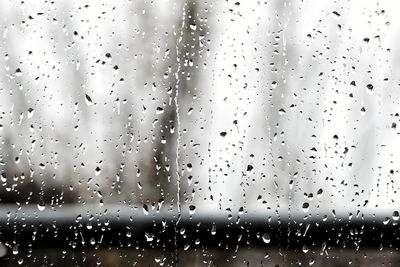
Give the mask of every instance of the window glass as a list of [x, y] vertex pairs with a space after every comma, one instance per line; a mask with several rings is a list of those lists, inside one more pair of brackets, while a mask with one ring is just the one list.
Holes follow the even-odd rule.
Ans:
[[169, 0], [83, 1], [5, 1], [0, 2], [0, 138], [0, 266], [47, 266], [234, 266], [351, 265], [362, 266], [397, 263], [399, 204], [399, 99], [398, 47], [399, 4], [394, 1], [230, 1]]

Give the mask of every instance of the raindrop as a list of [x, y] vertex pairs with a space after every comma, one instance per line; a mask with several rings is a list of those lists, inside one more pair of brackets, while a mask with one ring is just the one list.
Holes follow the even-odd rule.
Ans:
[[264, 233], [262, 236], [262, 239], [265, 244], [269, 244], [271, 240], [270, 235], [268, 233]]
[[385, 217], [384, 221], [383, 219], [383, 224], [386, 225], [390, 222], [390, 218], [389, 217]]
[[95, 170], [95, 174], [96, 176], [100, 174], [101, 173], [101, 169], [98, 165]]
[[399, 220], [400, 216], [398, 211], [394, 211], [392, 215], [393, 220], [395, 220], [395, 221]]
[[191, 23], [193, 24], [190, 24], [190, 30], [191, 28], [194, 32], [196, 30], [197, 26], [195, 23]]
[[211, 230], [211, 235], [215, 235], [216, 233], [216, 226], [217, 225], [213, 224]]
[[46, 207], [45, 208], [45, 204], [42, 199], [37, 205], [38, 210], [40, 211], [44, 211]]
[[34, 114], [34, 109], [32, 108], [28, 108], [28, 119], [32, 118]]
[[156, 110], [156, 114], [160, 114], [164, 113], [164, 109], [161, 107], [157, 107]]
[[86, 94], [85, 95], [85, 101], [88, 106], [94, 105], [93, 104], [93, 102], [90, 96]]
[[20, 68], [17, 68], [15, 71], [15, 76], [19, 76], [17, 77], [22, 76], [22, 72]]
[[143, 211], [145, 215], [148, 215], [149, 211], [147, 204], [143, 204]]
[[317, 192], [317, 197], [322, 197], [323, 191], [323, 190], [321, 187]]
[[249, 175], [254, 168], [252, 165], [248, 165], [247, 168], [247, 172]]
[[195, 213], [196, 209], [196, 206], [192, 205], [190, 205], [189, 208], [189, 212], [191, 215]]
[[193, 167], [191, 163], [188, 163], [186, 167], [187, 167], [187, 171], [190, 172], [192, 171]]
[[19, 253], [18, 246], [16, 245], [14, 245], [12, 250], [12, 254], [17, 255]]
[[303, 212], [307, 212], [309, 209], [309, 203], [305, 202], [304, 202], [302, 206]]
[[373, 88], [374, 88], [372, 84], [369, 84], [365, 87], [367, 87], [367, 92], [370, 94], [374, 93], [373, 92]]
[[280, 116], [281, 115], [282, 115], [286, 113], [286, 112], [282, 107], [281, 110], [280, 108], [278, 112]]
[[6, 256], [6, 255], [8, 251], [7, 247], [2, 243], [0, 241], [0, 258]]
[[153, 233], [145, 232], [145, 237], [147, 242], [150, 242], [154, 240], [154, 234]]

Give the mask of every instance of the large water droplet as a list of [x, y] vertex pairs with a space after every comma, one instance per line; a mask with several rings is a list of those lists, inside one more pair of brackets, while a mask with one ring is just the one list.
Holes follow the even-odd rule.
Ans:
[[189, 206], [189, 211], [190, 215], [194, 214], [196, 210], [196, 206], [192, 205]]
[[154, 234], [153, 233], [145, 232], [145, 237], [147, 242], [150, 242], [154, 240]]
[[400, 216], [398, 211], [394, 211], [392, 215], [393, 220], [395, 220], [395, 221], [399, 220]]
[[19, 253], [18, 246], [16, 245], [14, 245], [12, 251], [13, 254], [16, 255]]
[[42, 201], [38, 203], [37, 206], [38, 210], [41, 211], [45, 210], [45, 205], [43, 201]]
[[22, 76], [22, 72], [20, 68], [17, 68], [15, 71], [15, 76], [19, 76], [18, 77]]
[[317, 192], [317, 196], [320, 197], [322, 196], [323, 192], [322, 188], [320, 188]]
[[214, 235], [216, 234], [216, 226], [217, 225], [213, 224], [211, 230], [211, 234]]
[[262, 236], [262, 239], [265, 244], [269, 244], [271, 240], [270, 235], [268, 233], [264, 233]]
[[190, 25], [190, 29], [194, 31], [195, 29], [196, 31], [197, 25], [196, 24], [192, 23]]
[[305, 202], [305, 204], [304, 202], [302, 206], [303, 212], [307, 212], [309, 209], [309, 203]]
[[6, 255], [8, 251], [7, 247], [2, 243], [0, 241], [0, 258], [6, 256]]
[[86, 94], [85, 95], [85, 101], [88, 106], [94, 105], [93, 104], [93, 102], [90, 96]]
[[28, 108], [28, 119], [32, 118], [34, 114], [34, 109], [32, 108]]

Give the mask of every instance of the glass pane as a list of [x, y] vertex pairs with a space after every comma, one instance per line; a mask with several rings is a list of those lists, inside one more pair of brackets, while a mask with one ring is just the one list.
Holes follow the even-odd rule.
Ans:
[[0, 59], [2, 67], [0, 82], [0, 266], [48, 266], [94, 266], [229, 266], [354, 265], [359, 266], [394, 265], [398, 264], [399, 176], [399, 75], [396, 71], [399, 6], [395, 1], [266, 1], [129, 0], [121, 1], [0, 1]]

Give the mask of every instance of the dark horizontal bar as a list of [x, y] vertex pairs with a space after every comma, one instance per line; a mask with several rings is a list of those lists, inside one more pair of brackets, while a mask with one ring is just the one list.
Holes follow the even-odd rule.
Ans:
[[188, 249], [204, 246], [225, 249], [234, 249], [239, 246], [299, 249], [305, 245], [311, 248], [361, 248], [366, 247], [389, 248], [395, 248], [399, 247], [400, 230], [397, 221], [391, 220], [385, 225], [382, 218], [368, 218], [358, 217], [350, 219], [337, 217], [326, 220], [315, 218], [282, 218], [253, 214], [236, 215], [229, 218], [227, 214], [213, 214], [196, 213], [192, 215], [184, 214], [180, 217], [172, 212], [152, 213], [146, 214], [140, 209], [123, 206], [107, 206], [99, 207], [71, 205], [58, 208], [47, 208], [40, 212], [36, 206], [25, 206], [19, 208], [15, 206], [0, 206], [0, 242], [11, 248], [16, 245], [20, 249], [27, 249], [35, 247], [91, 248], [102, 247], [149, 247], [167, 249], [173, 249], [177, 247]]

